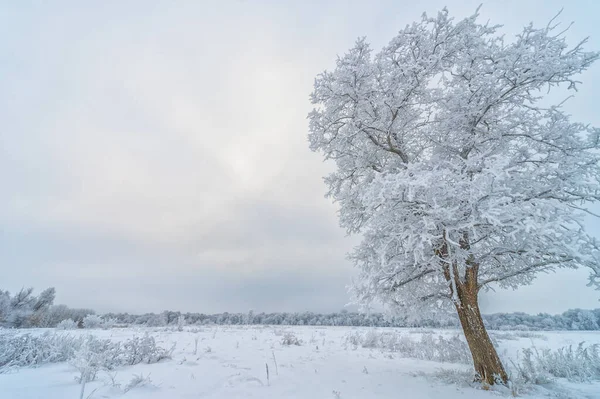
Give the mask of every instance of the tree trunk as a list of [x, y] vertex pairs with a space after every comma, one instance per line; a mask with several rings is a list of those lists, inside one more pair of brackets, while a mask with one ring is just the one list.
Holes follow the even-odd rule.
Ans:
[[496, 383], [501, 383], [506, 384], [508, 381], [508, 377], [496, 351], [487, 332], [480, 313], [478, 302], [478, 295], [477, 290], [467, 286], [463, 285], [458, 288], [460, 303], [456, 303], [456, 307], [466, 340], [472, 355], [476, 376], [479, 381], [492, 385]]
[[[445, 277], [448, 282], [452, 296], [456, 299], [454, 303], [472, 356], [477, 380], [490, 385], [498, 383], [508, 384], [508, 377], [487, 332], [480, 311], [478, 301], [478, 273], [479, 265], [471, 255], [466, 260], [466, 268], [462, 279], [459, 273], [456, 263], [442, 262]], [[446, 260], [449, 254], [447, 236], [444, 230], [442, 246], [435, 254]], [[464, 233], [460, 240], [460, 246], [462, 250], [469, 251], [470, 247], [468, 233]]]

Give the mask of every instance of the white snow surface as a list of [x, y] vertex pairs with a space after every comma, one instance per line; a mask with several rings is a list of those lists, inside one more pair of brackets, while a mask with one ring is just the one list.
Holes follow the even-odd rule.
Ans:
[[[159, 345], [168, 348], [177, 343], [172, 358], [155, 364], [141, 364], [119, 368], [112, 373], [115, 385], [107, 372], [99, 372], [97, 380], [86, 384], [84, 398], [176, 399], [181, 398], [313, 398], [340, 399], [361, 398], [456, 399], [512, 397], [507, 389], [484, 390], [468, 381], [453, 383], [445, 382], [438, 376], [441, 370], [469, 370], [471, 366], [402, 358], [397, 354], [384, 349], [372, 349], [348, 345], [346, 338], [349, 334], [369, 332], [370, 328], [337, 327], [281, 326], [188, 326], [182, 330], [161, 328], [115, 328], [108, 330], [79, 330], [68, 332], [76, 335], [88, 334], [120, 341], [147, 333], [155, 337]], [[79, 399], [81, 387], [75, 380], [78, 372], [66, 362], [33, 368], [22, 368], [0, 375], [0, 399]], [[554, 349], [584, 341], [588, 344], [600, 343], [600, 332], [565, 332], [535, 332], [532, 338], [498, 339], [499, 350], [505, 362], [509, 359], [516, 360], [522, 348], [533, 347]], [[560, 380], [546, 386], [532, 388], [519, 394], [526, 398], [600, 398], [600, 382], [575, 384]], [[430, 333], [452, 337], [460, 332], [455, 330], [378, 329], [383, 332], [392, 330], [418, 340], [421, 334]], [[152, 382], [137, 386], [125, 392], [124, 389], [135, 375], [148, 377]], [[286, 332], [290, 332], [303, 341], [300, 346], [286, 346], [281, 343]], [[47, 329], [36, 329], [22, 331], [39, 335]], [[266, 364], [269, 370], [269, 381], [266, 374]], [[197, 338], [197, 353], [193, 355]]]

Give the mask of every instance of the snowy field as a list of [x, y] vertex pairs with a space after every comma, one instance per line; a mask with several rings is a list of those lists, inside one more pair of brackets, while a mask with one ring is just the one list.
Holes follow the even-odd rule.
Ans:
[[[98, 338], [123, 342], [149, 333], [160, 347], [173, 350], [170, 359], [163, 359], [157, 363], [118, 367], [111, 371], [99, 371], [94, 381], [86, 383], [83, 398], [129, 398], [159, 399], [197, 398], [302, 398], [346, 399], [355, 398], [433, 398], [437, 399], [511, 397], [509, 389], [487, 391], [469, 383], [467, 375], [470, 368], [459, 356], [461, 341], [452, 338], [460, 332], [449, 330], [435, 330], [336, 327], [186, 326], [182, 332], [174, 328], [115, 328], [108, 330], [84, 330], [62, 331], [37, 329], [19, 331], [40, 336], [46, 332], [83, 336], [91, 334]], [[13, 367], [0, 374], [0, 399], [78, 399], [81, 394], [81, 385], [75, 380], [80, 374], [72, 362], [61, 362], [32, 367]], [[588, 344], [600, 343], [600, 332], [491, 332], [506, 364], [521, 357], [523, 348], [556, 349], [584, 341]], [[519, 396], [531, 398], [600, 398], [600, 382], [575, 383], [559, 379], [549, 384], [520, 389]], [[437, 357], [442, 359], [445, 355], [450, 362], [423, 360]], [[440, 347], [435, 350], [440, 335], [445, 337]], [[447, 352], [439, 354], [441, 347], [447, 348]], [[9, 334], [8, 330], [0, 330], [0, 334]]]

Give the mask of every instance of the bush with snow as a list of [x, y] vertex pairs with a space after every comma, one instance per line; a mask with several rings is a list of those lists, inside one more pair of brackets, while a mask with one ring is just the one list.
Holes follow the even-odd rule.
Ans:
[[149, 375], [145, 376], [142, 374], [134, 374], [132, 378], [129, 383], [125, 386], [123, 390], [124, 392], [125, 393], [136, 387], [149, 386], [153, 386], [152, 381], [149, 377]]
[[469, 349], [465, 341], [458, 334], [449, 338], [445, 338], [441, 335], [434, 339], [434, 334], [423, 334], [418, 341], [406, 335], [391, 331], [381, 332], [375, 330], [371, 330], [364, 334], [357, 332], [346, 336], [345, 342], [355, 348], [361, 346], [365, 348], [380, 349], [390, 351], [396, 353], [402, 357], [450, 363], [454, 363], [469, 364], [472, 360]]
[[302, 342], [299, 338], [295, 337], [297, 336], [291, 332], [285, 332], [283, 336], [281, 341], [282, 345], [289, 346], [296, 345], [294, 346], [299, 346], [303, 343]]
[[157, 345], [154, 338], [146, 334], [143, 338], [135, 337], [122, 343], [114, 342], [109, 339], [100, 339], [91, 335], [83, 337], [74, 337], [68, 334], [59, 334], [48, 332], [38, 336], [14, 332], [0, 333], [0, 373], [19, 367], [36, 366], [43, 364], [69, 361], [80, 373], [78, 380], [82, 382], [92, 381], [99, 370], [113, 370], [117, 367], [142, 363], [152, 364], [168, 358], [169, 359], [175, 347], [168, 350]]
[[143, 363], [149, 364], [156, 363], [164, 359], [170, 358], [174, 348], [167, 350], [157, 345], [153, 337], [147, 334], [143, 338], [135, 337], [123, 343], [113, 342], [107, 339], [99, 339], [91, 335], [87, 336], [78, 348], [70, 362], [73, 366], [77, 368], [81, 375], [77, 377], [78, 382], [84, 383], [95, 380], [97, 372], [101, 370], [109, 371], [121, 366]]
[[600, 381], [600, 345], [594, 344], [586, 347], [582, 341], [575, 349], [571, 346], [561, 348], [557, 350], [544, 349], [540, 351], [535, 348], [528, 348], [523, 350], [523, 358], [517, 363], [512, 362], [516, 372], [516, 378], [525, 383], [539, 384], [543, 384], [551, 381], [555, 378], [565, 378], [570, 381], [581, 382]]
[[83, 320], [83, 324], [84, 328], [89, 329], [95, 329], [103, 327], [104, 322], [102, 318], [97, 315], [91, 314], [86, 316]]
[[71, 319], [66, 319], [57, 324], [56, 329], [59, 330], [72, 330], [77, 329], [77, 323]]
[[104, 317], [102, 320], [102, 323], [101, 328], [106, 329], [110, 329], [115, 327], [118, 323], [116, 319]]
[[68, 362], [73, 366], [81, 373], [76, 379], [79, 383], [84, 383], [95, 380], [99, 370], [112, 370], [121, 365], [120, 356], [121, 348], [119, 343], [114, 343], [107, 339], [99, 339], [91, 335], [84, 338], [72, 357]]
[[12, 332], [8, 333], [0, 334], [0, 373], [5, 372], [13, 368], [29, 366], [38, 366], [47, 363], [63, 362], [73, 357], [77, 348], [81, 345], [81, 339], [70, 335], [60, 334], [56, 334], [48, 332], [38, 336], [27, 334], [20, 334]]
[[170, 357], [174, 349], [174, 345], [170, 350], [168, 350], [156, 345], [155, 338], [147, 334], [143, 338], [135, 337], [126, 341], [123, 345], [123, 351], [122, 353], [124, 364], [133, 365], [140, 363], [155, 363]]

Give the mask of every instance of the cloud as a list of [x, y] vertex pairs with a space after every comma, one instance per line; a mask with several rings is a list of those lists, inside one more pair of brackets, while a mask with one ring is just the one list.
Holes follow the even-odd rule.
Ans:
[[[336, 207], [323, 197], [325, 190], [321, 178], [332, 167], [308, 150], [306, 114], [311, 108], [308, 98], [316, 74], [334, 65], [335, 55], [343, 53], [358, 36], [367, 35], [375, 49], [385, 44], [399, 28], [419, 17], [422, 11], [434, 12], [445, 5], [436, 0], [424, 4], [381, 1], [368, 3], [339, 1], [294, 3], [229, 1], [209, 6], [198, 1], [181, 4], [139, 2], [90, 4], [67, 2], [48, 5], [4, 4], [0, 16], [2, 54], [0, 92], [0, 179], [3, 194], [0, 198], [0, 263], [6, 267], [2, 288], [17, 289], [22, 285], [57, 286], [59, 301], [106, 310], [159, 311], [165, 308], [202, 311], [269, 310], [337, 310], [349, 300], [344, 287], [356, 273], [344, 256], [360, 237], [347, 238], [337, 225]], [[482, 8], [483, 17], [508, 24], [505, 29], [512, 32], [532, 18], [545, 23], [561, 6], [545, 2], [517, 3], [521, 12], [515, 15], [504, 2], [491, 2]], [[585, 82], [570, 109], [579, 120], [600, 125], [593, 100], [599, 84], [597, 67], [583, 76]], [[582, 5], [566, 7], [563, 20], [577, 20], [572, 37], [597, 33], [595, 14]], [[544, 305], [531, 299], [548, 291], [532, 289], [495, 301], [509, 305], [489, 309], [536, 311]], [[479, 0], [449, 10], [462, 17], [474, 12]], [[581, 284], [573, 279], [565, 289], [569, 296], [578, 292]], [[595, 306], [587, 295], [578, 306]], [[589, 48], [600, 48], [598, 38], [592, 37]]]

